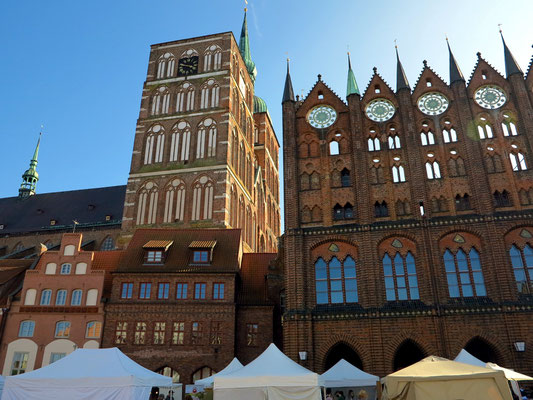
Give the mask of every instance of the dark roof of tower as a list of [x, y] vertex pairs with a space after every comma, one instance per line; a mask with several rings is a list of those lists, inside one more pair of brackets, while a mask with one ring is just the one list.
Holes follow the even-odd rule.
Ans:
[[[0, 230], [0, 235], [64, 229], [73, 225], [73, 219], [79, 223], [78, 227], [116, 225], [121, 224], [126, 187], [122, 185], [109, 187], [39, 194], [25, 198], [14, 197], [0, 198], [0, 225], [4, 225], [4, 229]], [[50, 220], [55, 220], [56, 224], [51, 227]], [[110, 220], [106, 222], [106, 216], [110, 216]]]
[[290, 74], [289, 59], [287, 59], [287, 71], [284, 89], [283, 95], [282, 102], [283, 103], [287, 101], [295, 101], [295, 98], [292, 83]]
[[461, 71], [450, 47], [448, 39], [446, 39], [449, 52], [449, 58], [450, 80], [450, 84], [457, 81], [465, 81], [465, 79]]
[[253, 108], [253, 112], [255, 113], [259, 113], [268, 112], [268, 109], [265, 101], [261, 98], [257, 96], [254, 96]]
[[399, 58], [398, 48], [396, 46], [397, 66], [397, 92], [405, 88], [410, 89], [410, 87], [404, 70], [401, 62]]
[[522, 71], [515, 59], [510, 50], [506, 44], [502, 31], [500, 29], [500, 32], [504, 48], [505, 67], [506, 71], [506, 77], [510, 77], [509, 76], [517, 73], [522, 74], [524, 73]]

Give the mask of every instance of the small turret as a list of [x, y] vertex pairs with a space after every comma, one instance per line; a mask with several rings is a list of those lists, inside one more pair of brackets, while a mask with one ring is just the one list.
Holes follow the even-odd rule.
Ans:
[[347, 93], [346, 95], [347, 97], [354, 94], [359, 95], [360, 95], [359, 89], [351, 66], [350, 54], [348, 51], [348, 68], [347, 89]]
[[35, 194], [36, 185], [39, 179], [39, 176], [36, 169], [38, 162], [38, 155], [41, 136], [40, 132], [36, 148], [33, 156], [30, 162], [30, 167], [26, 170], [22, 176], [23, 181], [19, 189], [19, 197], [24, 198], [31, 196]]
[[251, 55], [249, 39], [248, 35], [247, 22], [247, 11], [245, 8], [244, 19], [239, 42], [239, 46], [240, 52], [246, 66], [248, 72], [253, 83], [254, 83], [257, 75], [257, 70], [255, 64], [252, 59]]
[[290, 74], [289, 58], [288, 60], [287, 58], [287, 71], [284, 90], [283, 94], [282, 103], [282, 104], [286, 102], [287, 101], [295, 101], [294, 93], [291, 79]]
[[502, 30], [500, 28], [500, 33], [502, 40], [504, 48], [505, 67], [506, 71], [506, 76], [507, 78], [512, 75], [517, 73], [523, 75], [522, 71], [511, 52], [506, 43], [503, 36]]
[[397, 92], [398, 92], [402, 89], [409, 89], [410, 91], [410, 87], [404, 70], [401, 62], [399, 58], [398, 48], [399, 47], [395, 46], [397, 59]]
[[449, 44], [448, 38], [446, 38], [448, 48], [449, 52], [449, 60], [450, 80], [450, 84], [451, 84], [457, 81], [465, 81], [464, 77], [453, 54]]

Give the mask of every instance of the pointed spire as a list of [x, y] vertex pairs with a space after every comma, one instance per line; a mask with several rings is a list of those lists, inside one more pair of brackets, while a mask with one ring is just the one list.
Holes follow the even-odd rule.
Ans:
[[359, 90], [351, 65], [350, 54], [348, 51], [348, 68], [347, 89], [347, 93], [346, 95], [347, 97], [353, 94], [361, 95], [360, 94]]
[[400, 60], [399, 57], [398, 48], [399, 47], [395, 46], [397, 58], [397, 92], [398, 92], [402, 89], [406, 88], [410, 90], [410, 87], [404, 70]]
[[287, 71], [284, 90], [283, 94], [282, 103], [282, 104], [286, 102], [287, 101], [295, 101], [294, 94], [290, 73], [289, 59], [287, 57]]
[[522, 70], [521, 69], [513, 56], [504, 39], [503, 34], [501, 28], [499, 31], [501, 36], [504, 48], [504, 56], [505, 60], [506, 76], [507, 78], [512, 75], [517, 73], [522, 74], [523, 74]]
[[451, 84], [457, 81], [465, 81], [464, 77], [453, 54], [450, 46], [449, 43], [448, 37], [446, 37], [447, 44], [449, 52], [449, 60], [450, 80], [450, 84]]
[[239, 42], [239, 46], [240, 52], [246, 66], [248, 72], [253, 83], [254, 83], [257, 75], [257, 70], [255, 64], [252, 59], [251, 55], [247, 24], [247, 9], [245, 8], [244, 18]]
[[39, 178], [38, 174], [36, 170], [37, 165], [38, 161], [38, 155], [40, 144], [41, 136], [42, 132], [40, 132], [38, 141], [35, 149], [34, 154], [30, 162], [30, 166], [28, 170], [26, 170], [22, 176], [23, 181], [19, 189], [19, 197], [27, 197], [35, 194], [36, 185]]

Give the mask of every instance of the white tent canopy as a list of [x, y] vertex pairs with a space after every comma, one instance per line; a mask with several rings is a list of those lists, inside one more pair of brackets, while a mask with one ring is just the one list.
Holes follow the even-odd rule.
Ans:
[[320, 376], [324, 381], [324, 386], [329, 387], [352, 387], [375, 386], [379, 379], [379, 377], [374, 375], [369, 374], [359, 369], [343, 359], [342, 359]]
[[485, 362], [482, 361], [472, 355], [467, 351], [463, 348], [459, 353], [454, 360], [454, 361], [459, 362], [466, 364], [482, 367], [486, 366]]
[[469, 353], [463, 348], [455, 359], [455, 361], [464, 363], [472, 365], [481, 366], [495, 370], [500, 370], [504, 372], [505, 376], [508, 380], [513, 380], [517, 381], [524, 380], [533, 380], [533, 377], [528, 376], [520, 373], [513, 370], [502, 367], [497, 364], [489, 362], [485, 363]]
[[108, 400], [148, 400], [152, 386], [164, 387], [173, 385], [171, 378], [152, 372], [133, 361], [116, 348], [108, 349], [78, 349], [66, 357], [40, 369], [19, 375], [6, 377], [2, 400], [14, 400], [18, 399], [33, 400], [49, 399], [62, 400], [87, 400], [91, 399]]
[[201, 385], [205, 387], [213, 387], [214, 380], [215, 376], [224, 376], [232, 373], [244, 367], [236, 357], [226, 366], [226, 367], [219, 372], [209, 377], [205, 378], [195, 381], [195, 385]]
[[230, 374], [223, 376], [214, 376], [214, 400], [221, 400], [266, 400], [290, 399], [309, 400], [320, 400], [321, 396], [320, 388], [322, 381], [319, 375], [305, 368], [284, 355], [275, 345], [271, 344], [265, 351], [249, 364]]

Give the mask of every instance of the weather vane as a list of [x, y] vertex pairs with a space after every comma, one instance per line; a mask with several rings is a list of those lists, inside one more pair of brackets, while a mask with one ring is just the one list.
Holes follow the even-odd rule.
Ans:
[[501, 28], [502, 24], [500, 23], [498, 24], [499, 30], [499, 32], [502, 33], [502, 29]]
[[398, 48], [397, 43], [397, 39], [394, 39], [395, 47], [396, 48]]

